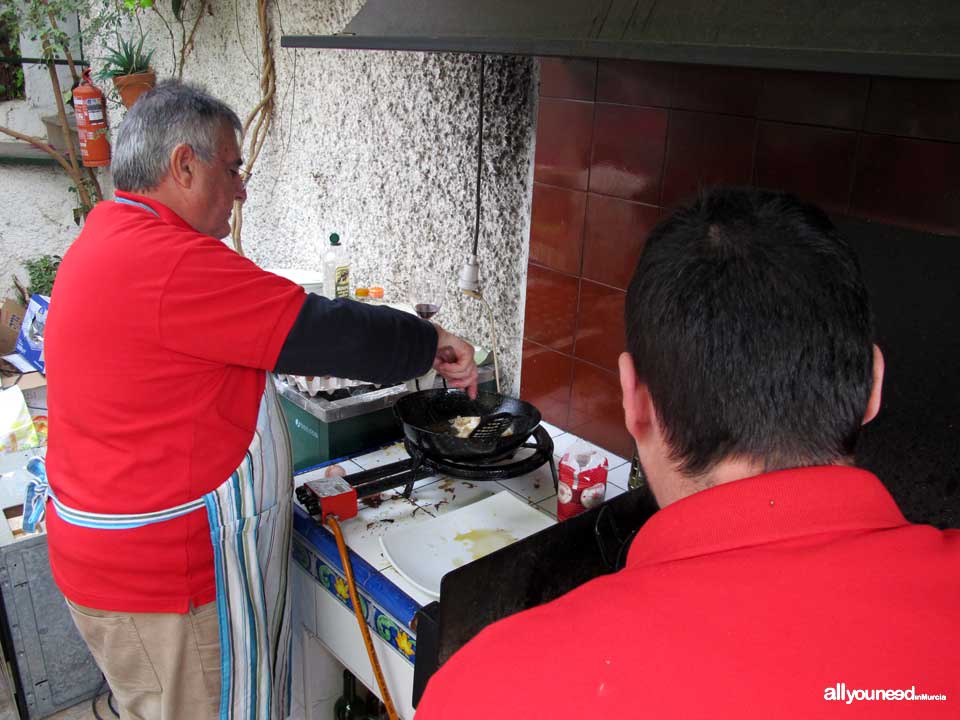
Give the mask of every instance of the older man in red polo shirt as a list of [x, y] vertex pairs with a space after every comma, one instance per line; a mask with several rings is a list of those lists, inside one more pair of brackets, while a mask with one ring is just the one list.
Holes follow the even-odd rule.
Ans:
[[148, 720], [201, 720], [205, 718], [283, 718], [287, 707], [290, 607], [286, 570], [291, 540], [292, 480], [289, 439], [268, 372], [343, 376], [390, 384], [436, 369], [454, 386], [477, 392], [472, 347], [438, 327], [404, 312], [305, 294], [299, 286], [263, 270], [225, 245], [233, 203], [247, 199], [238, 138], [241, 122], [230, 108], [193, 86], [167, 80], [143, 97], [126, 115], [116, 143], [112, 165], [116, 200], [98, 204], [61, 264], [52, 295], [46, 335], [50, 430], [47, 463], [50, 491], [48, 530], [51, 567], [79, 630], [107, 678], [126, 718]]
[[870, 308], [856, 259], [823, 212], [790, 196], [754, 190], [716, 189], [659, 225], [649, 237], [626, 297], [627, 352], [619, 359], [625, 418], [660, 510], [637, 532], [623, 570], [590, 582], [554, 601], [492, 625], [452, 657], [431, 680], [417, 712], [417, 720], [640, 718], [703, 720], [960, 717], [960, 533], [907, 522], [878, 478], [850, 464], [858, 431], [880, 409], [883, 357], [873, 342]]

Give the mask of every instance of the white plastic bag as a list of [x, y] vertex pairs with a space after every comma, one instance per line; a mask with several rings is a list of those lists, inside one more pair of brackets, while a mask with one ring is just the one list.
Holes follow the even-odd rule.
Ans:
[[36, 448], [41, 444], [31, 416], [22, 392], [18, 386], [15, 385], [0, 391], [0, 452], [11, 452]]

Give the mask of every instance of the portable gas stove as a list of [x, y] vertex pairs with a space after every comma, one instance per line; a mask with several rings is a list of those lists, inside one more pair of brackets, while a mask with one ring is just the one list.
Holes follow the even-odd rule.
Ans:
[[[455, 462], [428, 457], [408, 439], [404, 439], [404, 446], [411, 458], [344, 476], [336, 476], [309, 481], [297, 488], [297, 497], [312, 516], [320, 516], [321, 520], [329, 514], [335, 514], [342, 520], [357, 514], [357, 501], [393, 489], [403, 487], [403, 496], [409, 499], [416, 481], [436, 475], [474, 481], [501, 480], [520, 476], [534, 471], [545, 464], [549, 463], [555, 491], [558, 485], [558, 473], [553, 455], [554, 443], [545, 428], [538, 426], [523, 445], [509, 457], [483, 462]], [[515, 459], [522, 452], [522, 457]]]

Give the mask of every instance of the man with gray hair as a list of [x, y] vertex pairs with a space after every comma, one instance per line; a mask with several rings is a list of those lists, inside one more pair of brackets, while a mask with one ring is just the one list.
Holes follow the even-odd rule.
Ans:
[[436, 325], [393, 309], [307, 295], [299, 286], [257, 267], [224, 244], [234, 203], [246, 200], [237, 114], [199, 88], [167, 80], [142, 97], [128, 113], [118, 135], [112, 169], [117, 190], [115, 201], [98, 203], [61, 264], [52, 295], [46, 335], [49, 417], [47, 529], [52, 570], [77, 626], [113, 690], [124, 717], [155, 720], [286, 717], [287, 707], [290, 607], [287, 578], [293, 491], [289, 439], [268, 372], [344, 376], [382, 384], [400, 382], [435, 368], [450, 384], [476, 394], [477, 375], [472, 346]]

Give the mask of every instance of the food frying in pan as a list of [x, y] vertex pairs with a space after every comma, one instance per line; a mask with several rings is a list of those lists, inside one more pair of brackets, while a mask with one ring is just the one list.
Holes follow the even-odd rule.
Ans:
[[[451, 434], [459, 438], [469, 438], [473, 432], [478, 426], [481, 420], [481, 416], [457, 416], [449, 420], [451, 428]], [[513, 425], [511, 424], [505, 431], [501, 433], [501, 437], [507, 437], [513, 435]]]
[[468, 438], [473, 431], [479, 424], [480, 420], [480, 416], [457, 416], [449, 420], [451, 427], [451, 434], [459, 438]]

